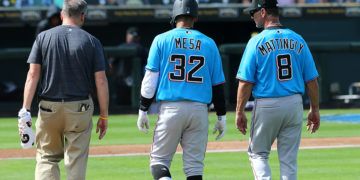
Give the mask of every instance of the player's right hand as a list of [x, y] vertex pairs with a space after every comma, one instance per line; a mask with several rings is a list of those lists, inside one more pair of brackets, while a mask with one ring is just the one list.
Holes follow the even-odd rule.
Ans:
[[320, 125], [320, 116], [319, 111], [314, 111], [310, 110], [308, 114], [307, 129], [310, 133], [314, 133], [319, 129]]
[[20, 137], [21, 143], [22, 148], [26, 149], [32, 147], [34, 143], [35, 136], [32, 130], [31, 125], [32, 127], [31, 113], [27, 110], [24, 108], [22, 108], [18, 113], [18, 130]]
[[[32, 121], [31, 118], [31, 113], [24, 108], [21, 108], [18, 113], [18, 123], [19, 135], [21, 135], [27, 126], [31, 126]], [[27, 125], [28, 124], [30, 125]]]
[[147, 113], [146, 111], [139, 110], [139, 114], [137, 122], [138, 129], [143, 132], [146, 133], [148, 133], [149, 127], [149, 122], [148, 118]]
[[235, 123], [238, 130], [244, 135], [246, 134], [247, 128], [247, 119], [245, 113], [246, 112], [237, 112], [236, 114]]

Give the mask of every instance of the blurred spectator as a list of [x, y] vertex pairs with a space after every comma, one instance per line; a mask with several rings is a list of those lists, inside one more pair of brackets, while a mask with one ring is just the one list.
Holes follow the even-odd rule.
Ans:
[[149, 0], [149, 4], [154, 5], [156, 5], [163, 4], [163, 0]]
[[[297, 5], [295, 4], [299, 3], [299, 1], [307, 1], [305, 0], [278, 0], [278, 6], [281, 7], [286, 6]], [[243, 0], [242, 3], [246, 4], [250, 4], [251, 2], [251, 0]], [[317, 1], [319, 0], [315, 0], [313, 1]]]
[[326, 2], [326, 0], [299, 0], [298, 4], [299, 3], [305, 4], [303, 3], [308, 4], [313, 4]]
[[251, 4], [251, 0], [242, 0], [242, 4], [249, 5]]
[[148, 0], [99, 0], [101, 5], [149, 5], [150, 3], [150, 1]]
[[35, 0], [35, 4], [39, 4], [36, 2], [42, 1], [39, 3], [43, 6], [49, 6], [53, 5], [53, 0]]
[[174, 0], [162, 0], [162, 3], [165, 5], [173, 4]]
[[336, 3], [360, 3], [360, 0], [325, 0], [325, 2]]
[[61, 9], [62, 9], [63, 3], [65, 1], [61, 0], [53, 0], [53, 4], [57, 7]]
[[141, 43], [141, 37], [139, 33], [139, 29], [136, 27], [129, 27], [126, 32], [126, 42], [120, 45], [120, 47], [136, 47], [138, 56], [141, 59], [142, 75], [144, 74], [145, 67], [147, 60], [148, 52], [148, 48], [144, 47]]
[[0, 6], [8, 7], [15, 6], [16, 2], [16, 0], [0, 0]]
[[173, 0], [149, 0], [149, 3], [153, 5], [169, 5], [173, 3], [175, 1]]
[[118, 0], [106, 0], [105, 4], [101, 4], [104, 5], [119, 5]]
[[52, 28], [61, 24], [60, 11], [61, 11], [60, 8], [57, 7], [52, 5], [53, 6], [50, 6], [47, 12], [47, 16], [46, 19], [43, 20], [38, 23], [35, 36], [36, 36], [41, 32], [48, 29]]
[[242, 3], [242, 0], [199, 0], [199, 4], [210, 3], [215, 3], [226, 4], [233, 3], [231, 4], [236, 3]]
[[198, 4], [204, 4], [215, 3], [224, 4], [233, 3], [237, 3], [237, 0], [197, 0], [198, 2]]
[[18, 8], [29, 6], [33, 6], [34, 4], [34, 0], [16, 0], [16, 2], [15, 6]]
[[[135, 82], [134, 81], [132, 75], [132, 68], [133, 70], [131, 59], [115, 58], [110, 58], [112, 80], [111, 84], [115, 93], [115, 97], [117, 104], [122, 105], [129, 105], [131, 102], [131, 88]], [[145, 75], [144, 74], [144, 68], [146, 64], [148, 52], [148, 49], [144, 47], [141, 43], [141, 39], [138, 28], [134, 27], [129, 27], [126, 32], [126, 42], [121, 44], [119, 47], [136, 47], [137, 51], [137, 55], [141, 60], [141, 76]]]
[[87, 0], [85, 1], [89, 4], [87, 5], [105, 5], [106, 4], [106, 0]]
[[298, 0], [278, 0], [278, 6], [281, 7], [295, 5], [298, 3]]

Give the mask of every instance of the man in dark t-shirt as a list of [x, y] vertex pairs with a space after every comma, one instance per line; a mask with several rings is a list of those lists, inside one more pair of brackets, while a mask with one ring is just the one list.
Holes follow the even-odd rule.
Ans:
[[[61, 14], [63, 22], [61, 26], [56, 27], [43, 32], [38, 35], [33, 45], [31, 52], [27, 61], [30, 65], [30, 67], [25, 85], [23, 106], [19, 113], [19, 118], [30, 117], [31, 123], [30, 107], [39, 81], [39, 97], [40, 97], [38, 118], [36, 124], [36, 136], [35, 140], [37, 152], [35, 176], [35, 180], [56, 180], [60, 179], [60, 174], [58, 164], [63, 158], [67, 173], [68, 179], [79, 180], [85, 180], [86, 169], [92, 125], [92, 116], [94, 109], [91, 92], [96, 91], [99, 104], [100, 116], [97, 125], [96, 132], [100, 132], [99, 139], [103, 138], [107, 130], [108, 108], [108, 82], [105, 74], [106, 64], [103, 52], [103, 48], [99, 40], [90, 34], [80, 28], [84, 23], [87, 4], [84, 0], [65, 0]], [[19, 131], [20, 135], [24, 133], [25, 124], [19, 123]]]
[[105, 70], [106, 63], [104, 59], [103, 49], [99, 40], [80, 28], [70, 25], [61, 25], [63, 26], [58, 26], [38, 35], [28, 59], [28, 63], [42, 65], [43, 71], [47, 73], [41, 80], [40, 95], [39, 93], [40, 99], [66, 99], [80, 97], [87, 99], [93, 86], [94, 72]]

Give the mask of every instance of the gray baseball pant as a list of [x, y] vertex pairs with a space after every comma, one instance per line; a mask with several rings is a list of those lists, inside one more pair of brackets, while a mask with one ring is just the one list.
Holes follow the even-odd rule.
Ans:
[[253, 170], [254, 176], [256, 180], [271, 180], [271, 171], [268, 162], [268, 157], [270, 153], [273, 142], [277, 139], [277, 148], [280, 165], [280, 179], [285, 180], [297, 180], [297, 157], [301, 136], [303, 113], [303, 104], [301, 95], [298, 94], [290, 96], [277, 98], [271, 98], [255, 99], [255, 107], [253, 111], [250, 134], [250, 139], [248, 152]]
[[159, 117], [155, 127], [152, 147], [150, 157], [150, 166], [158, 164], [164, 165], [170, 169], [171, 161], [179, 143], [180, 143], [183, 150], [183, 170], [187, 177], [197, 175], [203, 175], [203, 162], [205, 155], [208, 136], [208, 112], [207, 105], [202, 103], [187, 101], [181, 101], [179, 102], [161, 102]]

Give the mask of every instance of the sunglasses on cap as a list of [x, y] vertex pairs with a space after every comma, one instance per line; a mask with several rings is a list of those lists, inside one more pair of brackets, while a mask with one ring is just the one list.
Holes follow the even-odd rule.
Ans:
[[256, 9], [249, 11], [250, 16], [253, 17], [255, 13], [261, 10], [261, 8], [256, 8]]

